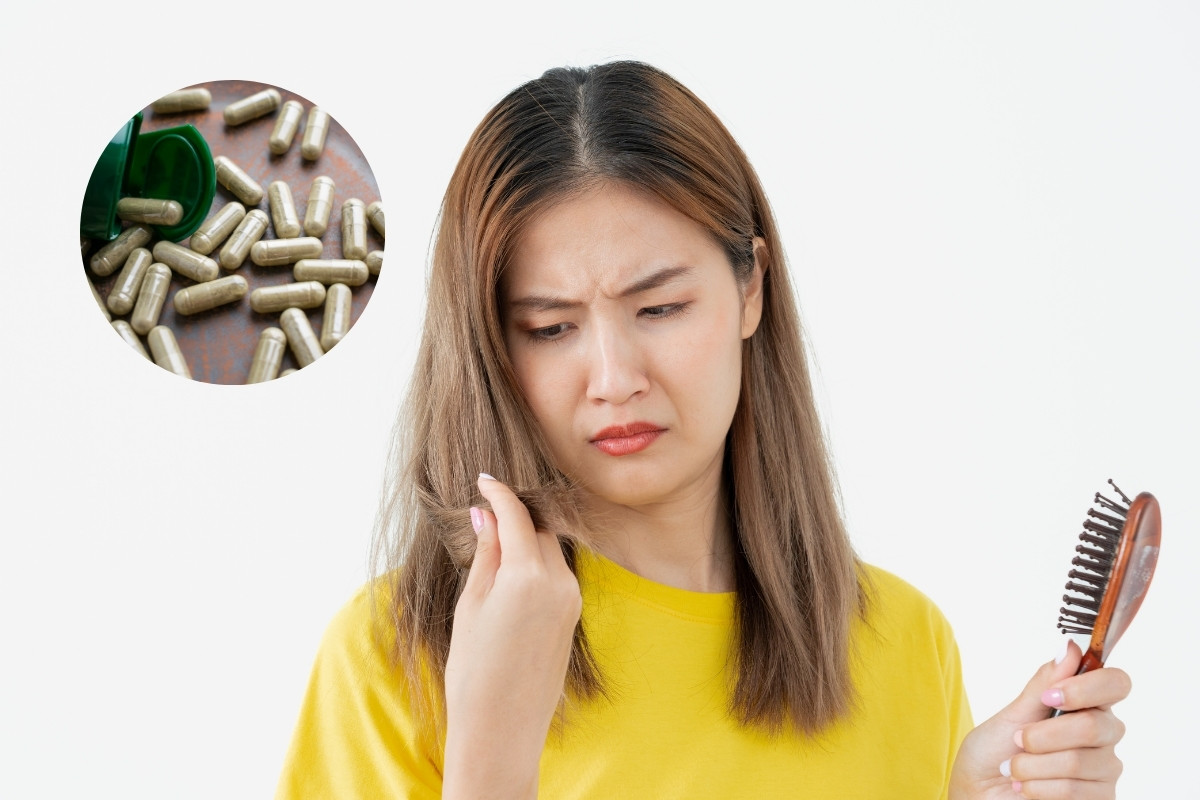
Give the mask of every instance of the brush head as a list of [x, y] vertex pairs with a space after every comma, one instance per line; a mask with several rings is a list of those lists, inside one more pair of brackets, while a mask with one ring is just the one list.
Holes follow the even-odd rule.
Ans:
[[1091, 641], [1080, 671], [1101, 667], [1139, 608], [1156, 566], [1161, 538], [1161, 516], [1157, 500], [1150, 493], [1141, 493], [1132, 502], [1110, 479], [1109, 483], [1120, 498], [1117, 502], [1099, 493], [1095, 495], [1094, 508], [1089, 509], [1068, 577], [1058, 624], [1063, 633], [1091, 635]]

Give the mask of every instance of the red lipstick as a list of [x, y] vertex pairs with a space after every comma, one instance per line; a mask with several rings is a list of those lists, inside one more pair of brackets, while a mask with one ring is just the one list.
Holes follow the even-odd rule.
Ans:
[[621, 426], [609, 426], [594, 434], [589, 441], [600, 450], [608, 455], [621, 456], [638, 452], [650, 446], [666, 430], [660, 426], [647, 422], [636, 422]]

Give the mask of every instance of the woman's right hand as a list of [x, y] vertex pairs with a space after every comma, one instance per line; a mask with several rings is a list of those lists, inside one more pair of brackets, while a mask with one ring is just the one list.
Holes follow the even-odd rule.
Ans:
[[577, 580], [567, 564], [555, 535], [535, 529], [527, 509], [506, 485], [481, 473], [477, 486], [495, 512], [472, 508], [472, 521], [478, 536], [477, 548], [462, 595], [457, 603], [446, 671], [447, 736], [443, 780], [443, 798], [535, 798], [541, 753], [564, 686], [574, 633], [583, 605]]

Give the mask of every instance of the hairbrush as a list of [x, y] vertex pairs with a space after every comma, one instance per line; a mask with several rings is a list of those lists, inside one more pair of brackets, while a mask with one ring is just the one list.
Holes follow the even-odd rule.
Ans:
[[1110, 478], [1110, 484], [1122, 502], [1117, 502], [1099, 493], [1095, 494], [1094, 507], [1088, 510], [1067, 582], [1058, 624], [1064, 634], [1091, 634], [1090, 643], [1076, 674], [1102, 667], [1140, 607], [1152, 578], [1159, 555], [1161, 535], [1161, 516], [1158, 502], [1152, 494], [1142, 491], [1132, 502]]

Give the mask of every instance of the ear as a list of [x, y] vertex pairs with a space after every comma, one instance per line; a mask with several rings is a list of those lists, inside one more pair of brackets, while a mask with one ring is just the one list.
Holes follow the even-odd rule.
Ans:
[[754, 266], [750, 279], [743, 288], [741, 323], [741, 339], [747, 339], [757, 330], [762, 314], [764, 274], [769, 265], [769, 258], [765, 241], [760, 237], [754, 237], [753, 242]]

